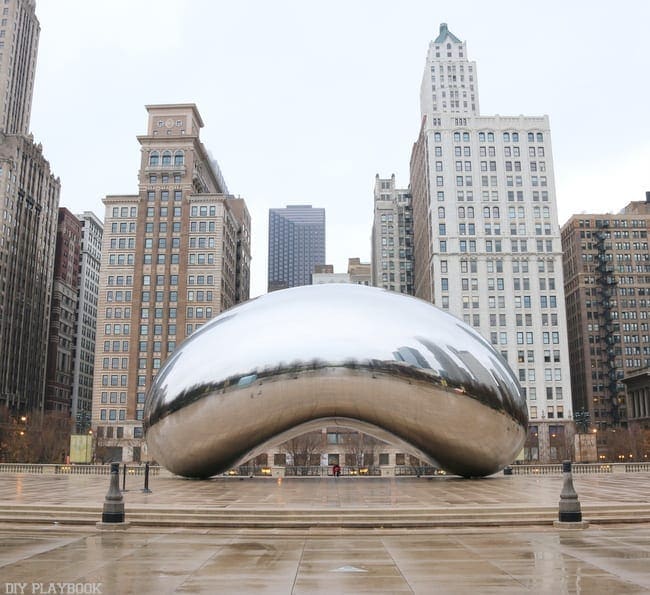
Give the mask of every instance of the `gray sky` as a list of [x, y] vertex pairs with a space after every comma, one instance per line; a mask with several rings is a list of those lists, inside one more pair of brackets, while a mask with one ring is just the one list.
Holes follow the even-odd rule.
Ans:
[[480, 105], [482, 115], [550, 115], [557, 191], [561, 225], [572, 213], [620, 210], [629, 200], [642, 200], [650, 185], [650, 2], [636, 0], [514, 1], [331, 0], [327, 2], [275, 0], [36, 0], [41, 32], [31, 128], [62, 184], [61, 203], [75, 212], [90, 210], [104, 218], [102, 199], [107, 194], [136, 193], [140, 148], [135, 135], [146, 133], [146, 103], [196, 102], [205, 123], [201, 139], [219, 163], [231, 193], [245, 198], [252, 216], [252, 297], [265, 292], [268, 208], [307, 203], [327, 209], [327, 259], [339, 273], [346, 270], [348, 256], [369, 260], [374, 176], [395, 173], [398, 186], [407, 187], [410, 151], [419, 131], [419, 90], [428, 45], [444, 21], [455, 35], [467, 42], [469, 59], [477, 62]]

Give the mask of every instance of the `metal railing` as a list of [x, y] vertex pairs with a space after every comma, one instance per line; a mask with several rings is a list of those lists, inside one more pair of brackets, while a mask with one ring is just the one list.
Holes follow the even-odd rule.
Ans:
[[[48, 474], [69, 475], [110, 475], [110, 464], [98, 465], [70, 464], [0, 463], [0, 473]], [[273, 469], [282, 469], [282, 474], [286, 477], [325, 477], [333, 475], [333, 466], [282, 466], [273, 468], [269, 466], [242, 466], [229, 470], [221, 475], [226, 476], [270, 477], [274, 475]], [[399, 477], [412, 477], [446, 475], [445, 471], [429, 466], [421, 467], [398, 465], [396, 466], [372, 466], [364, 467], [342, 466], [340, 475], [346, 477], [375, 477], [382, 476], [382, 470], [392, 470], [392, 475]], [[572, 468], [573, 474], [601, 474], [650, 472], [650, 461], [646, 462], [602, 463], [587, 464], [574, 462]], [[515, 464], [503, 470], [506, 475], [562, 475], [562, 464], [535, 465], [531, 464]], [[134, 476], [142, 476], [146, 473], [144, 464], [126, 463], [126, 474]], [[165, 470], [159, 466], [151, 465], [149, 469], [152, 476], [161, 475]], [[123, 473], [124, 463], [120, 463], [120, 473]]]
[[[101, 465], [69, 464], [39, 464], [17, 463], [0, 463], [0, 473], [54, 474], [83, 475], [110, 475], [110, 464]], [[145, 474], [145, 468], [144, 464], [126, 464], [128, 475], [141, 476]], [[160, 466], [150, 466], [149, 471], [150, 475], [160, 475]], [[120, 471], [121, 473], [124, 464], [120, 464]]]
[[[571, 471], [575, 474], [600, 474], [623, 473], [650, 472], [650, 462], [629, 462], [625, 463], [573, 463]], [[512, 472], [506, 474], [517, 475], [539, 475], [562, 474], [562, 464], [537, 465], [527, 464], [525, 465], [513, 465], [507, 468]]]
[[446, 475], [446, 472], [438, 468], [430, 466], [400, 466], [395, 466], [395, 476], [417, 476], [415, 477], [423, 476]]

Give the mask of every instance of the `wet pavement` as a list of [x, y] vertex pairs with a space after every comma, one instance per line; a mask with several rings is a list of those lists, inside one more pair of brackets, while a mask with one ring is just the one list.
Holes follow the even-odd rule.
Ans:
[[386, 531], [242, 531], [197, 530], [100, 532], [86, 529], [6, 527], [0, 530], [0, 593], [16, 593], [15, 584], [25, 584], [25, 593], [45, 593], [51, 584], [73, 585], [77, 592], [97, 592], [110, 594], [217, 593], [452, 593], [456, 594], [475, 593], [650, 593], [650, 525], [637, 525], [569, 531], [548, 529], [522, 530]]
[[[583, 531], [544, 527], [508, 528], [367, 529], [323, 528], [301, 529], [207, 529], [131, 527], [125, 531], [105, 532], [89, 526], [0, 524], [0, 593], [103, 593], [107, 594], [212, 593], [441, 593], [586, 593], [650, 593], [650, 524], [592, 525]], [[150, 482], [151, 494], [141, 493], [142, 478], [128, 478], [124, 496], [127, 518], [129, 505], [186, 509], [271, 510], [376, 508], [413, 509], [448, 506], [504, 507], [557, 505], [562, 484], [561, 476], [495, 476], [481, 480], [396, 478], [244, 479], [221, 478], [203, 482], [157, 477]], [[100, 505], [108, 488], [107, 476], [44, 476], [3, 473], [0, 477], [0, 504]], [[650, 473], [573, 477], [582, 504], [611, 506], [650, 501]]]
[[[186, 479], [174, 476], [150, 478], [151, 494], [142, 493], [143, 477], [126, 476], [125, 505], [160, 507], [176, 506], [198, 508], [207, 507], [286, 510], [368, 508], [423, 508], [457, 506], [557, 506], [564, 478], [560, 474], [541, 476], [495, 475], [485, 478], [468, 480], [452, 476], [442, 476], [431, 478], [343, 478], [239, 478], [219, 477], [204, 481]], [[26, 504], [79, 505], [102, 504], [108, 488], [110, 477], [98, 475], [40, 475], [1, 473], [0, 478], [0, 504]], [[573, 475], [573, 482], [582, 504], [650, 503], [650, 473], [614, 474]]]

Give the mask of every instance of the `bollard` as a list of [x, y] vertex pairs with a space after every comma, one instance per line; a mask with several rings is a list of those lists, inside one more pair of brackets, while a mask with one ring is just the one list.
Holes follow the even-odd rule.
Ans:
[[142, 493], [152, 493], [152, 492], [149, 488], [149, 462], [145, 463], [144, 484], [144, 488], [142, 489]]
[[111, 463], [110, 480], [110, 486], [103, 506], [102, 523], [124, 523], [125, 519], [123, 498], [119, 489], [119, 463]]
[[127, 465], [125, 462], [123, 466], [123, 471], [122, 492], [126, 492], [128, 491], [125, 486], [126, 486]]
[[554, 526], [558, 527], [577, 528], [586, 528], [589, 524], [583, 521], [580, 503], [576, 492], [574, 488], [572, 478], [571, 461], [563, 461], [563, 477], [564, 475], [563, 485], [560, 497], [558, 521], [554, 521]]

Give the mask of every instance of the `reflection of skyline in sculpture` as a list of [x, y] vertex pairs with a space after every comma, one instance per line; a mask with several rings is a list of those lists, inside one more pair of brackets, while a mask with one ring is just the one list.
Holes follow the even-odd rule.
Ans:
[[[277, 442], [302, 433], [311, 425], [326, 420], [410, 447], [407, 451], [457, 474], [472, 476], [492, 473], [513, 461], [525, 439], [526, 407], [515, 377], [497, 352], [469, 327], [427, 303], [411, 297], [362, 286], [336, 284], [303, 287], [267, 294], [218, 316], [178, 348], [157, 377], [145, 407], [145, 425], [150, 454], [175, 473], [203, 478], [220, 472], [262, 450], [270, 441]], [[379, 330], [375, 319], [384, 321]]]
[[404, 347], [399, 348], [394, 354], [396, 360], [404, 362], [419, 368], [430, 369], [431, 367], [421, 353], [417, 349], [410, 347]]

